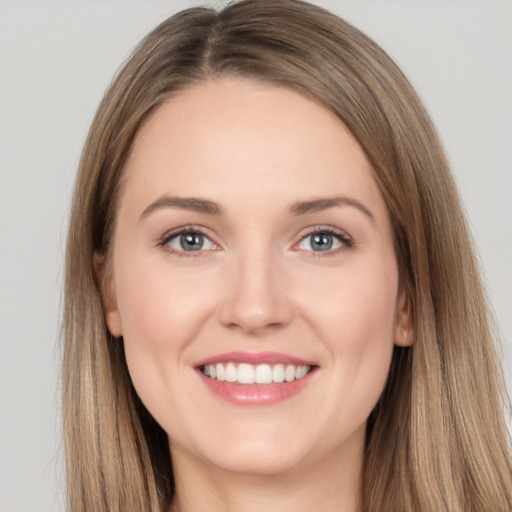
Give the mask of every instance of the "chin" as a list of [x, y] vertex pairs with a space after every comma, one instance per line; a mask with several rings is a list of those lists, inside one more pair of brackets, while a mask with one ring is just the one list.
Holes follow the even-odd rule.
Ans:
[[268, 476], [284, 474], [304, 464], [304, 453], [288, 441], [264, 439], [258, 438], [240, 440], [233, 439], [229, 444], [212, 442], [209, 446], [198, 447], [194, 451], [197, 457], [218, 469], [232, 473], [251, 475]]
[[220, 469], [230, 472], [244, 475], [261, 476], [276, 476], [286, 474], [304, 464], [300, 457], [294, 457], [291, 453], [284, 454], [275, 449], [271, 452], [253, 451], [245, 450], [240, 454], [237, 449], [236, 453], [232, 453], [227, 457], [222, 458], [222, 460], [217, 460], [216, 466]]

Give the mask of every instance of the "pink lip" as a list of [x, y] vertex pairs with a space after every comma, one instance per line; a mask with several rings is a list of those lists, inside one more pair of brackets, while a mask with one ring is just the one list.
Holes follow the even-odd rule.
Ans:
[[[313, 375], [317, 370], [313, 363], [294, 357], [274, 352], [264, 352], [254, 353], [237, 351], [217, 355], [198, 362], [195, 366], [198, 374], [203, 382], [210, 391], [224, 400], [232, 404], [242, 406], [259, 406], [270, 405], [287, 399], [297, 394], [309, 384]], [[289, 382], [267, 384], [263, 385], [257, 384], [248, 384], [230, 383], [213, 379], [203, 374], [202, 368], [207, 365], [226, 362], [245, 363], [254, 365], [263, 364], [278, 364], [308, 365], [314, 367], [305, 377]]]
[[225, 400], [233, 404], [241, 406], [259, 406], [270, 405], [287, 399], [300, 392], [310, 382], [310, 378], [313, 372], [300, 379], [289, 382], [285, 382], [277, 384], [262, 385], [254, 384], [249, 385], [243, 384], [222, 382], [210, 378], [199, 372], [203, 381], [210, 391]]
[[230, 362], [239, 363], [245, 363], [254, 365], [263, 364], [276, 364], [280, 363], [284, 364], [303, 365], [307, 365], [314, 366], [314, 363], [308, 361], [284, 354], [275, 352], [256, 352], [235, 351], [231, 352], [220, 354], [198, 362], [193, 366], [199, 367], [211, 364]]

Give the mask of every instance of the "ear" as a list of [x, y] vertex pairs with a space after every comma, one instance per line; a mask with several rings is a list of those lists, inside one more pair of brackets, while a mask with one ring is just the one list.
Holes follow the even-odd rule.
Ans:
[[396, 346], [406, 347], [412, 345], [414, 336], [410, 299], [406, 286], [401, 286], [398, 296], [396, 309], [395, 328], [394, 338]]
[[121, 319], [117, 304], [117, 299], [115, 291], [115, 283], [106, 258], [105, 255], [95, 252], [93, 256], [93, 264], [96, 275], [101, 288], [102, 300], [102, 304], [104, 309], [107, 326], [110, 332], [114, 337], [118, 337], [122, 336], [122, 326]]

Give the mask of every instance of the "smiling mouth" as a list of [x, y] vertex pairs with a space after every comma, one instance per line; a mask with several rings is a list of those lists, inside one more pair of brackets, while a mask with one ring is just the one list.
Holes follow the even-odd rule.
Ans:
[[303, 378], [315, 368], [309, 365], [279, 364], [261, 364], [255, 365], [244, 363], [227, 362], [225, 363], [207, 364], [200, 367], [200, 371], [208, 378], [217, 381], [238, 384], [258, 384], [262, 385], [279, 384], [285, 382], [289, 383]]

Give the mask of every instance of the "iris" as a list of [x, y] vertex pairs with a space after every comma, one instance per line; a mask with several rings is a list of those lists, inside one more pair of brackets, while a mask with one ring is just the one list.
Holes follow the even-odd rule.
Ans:
[[311, 236], [311, 240], [310, 242], [312, 250], [317, 251], [326, 251], [331, 249], [333, 245], [333, 236], [327, 233], [317, 233], [312, 235]]
[[204, 244], [204, 236], [199, 233], [185, 233], [180, 236], [180, 245], [183, 250], [188, 251], [197, 251], [202, 249]]

